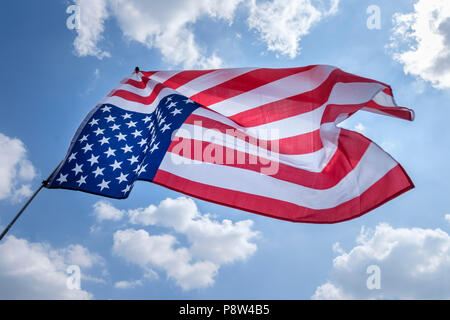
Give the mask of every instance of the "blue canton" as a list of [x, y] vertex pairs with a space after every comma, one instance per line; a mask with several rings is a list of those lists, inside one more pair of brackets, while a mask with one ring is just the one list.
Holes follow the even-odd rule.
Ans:
[[115, 198], [127, 198], [136, 180], [143, 180], [152, 181], [161, 162], [171, 142], [172, 133], [182, 125], [186, 119], [199, 105], [186, 97], [181, 95], [173, 94], [165, 97], [161, 100], [153, 113], [149, 114], [127, 111], [110, 104], [99, 105], [88, 115], [76, 133], [64, 160], [48, 180], [47, 188], [58, 188], [78, 190]]

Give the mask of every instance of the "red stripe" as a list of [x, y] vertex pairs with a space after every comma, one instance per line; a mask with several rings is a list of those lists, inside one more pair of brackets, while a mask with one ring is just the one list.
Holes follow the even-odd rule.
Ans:
[[238, 139], [243, 140], [255, 145], [257, 143], [261, 146], [267, 146], [266, 149], [289, 155], [295, 155], [311, 153], [319, 150], [323, 147], [319, 129], [311, 132], [277, 140], [267, 140], [269, 141], [258, 139], [255, 144], [255, 138], [250, 136], [239, 130], [233, 127], [212, 119], [194, 114], [192, 114], [186, 119], [185, 123], [195, 125], [195, 121], [201, 121], [201, 126], [204, 128], [217, 130], [226, 135], [227, 130], [232, 130], [235, 132]]
[[141, 96], [126, 90], [118, 90], [113, 93], [112, 92], [112, 96], [117, 96], [130, 101], [137, 102], [142, 104], [147, 105], [151, 104], [156, 98], [161, 90], [166, 87], [162, 83], [157, 83], [150, 95], [146, 97]]
[[377, 105], [374, 101], [369, 103], [365, 103], [353, 105], [328, 105], [325, 110], [321, 120], [321, 124], [333, 122], [342, 114], [353, 114], [361, 109], [366, 107], [375, 109], [396, 117], [408, 120], [412, 120], [412, 113], [409, 109], [400, 107], [385, 107]]
[[137, 81], [132, 79], [128, 79], [124, 84], [132, 85], [133, 86], [140, 89], [145, 89], [150, 78], [144, 77], [143, 76], [141, 81]]
[[322, 84], [313, 90], [263, 105], [234, 115], [229, 118], [240, 125], [246, 127], [252, 127], [276, 121], [301, 114], [317, 109], [327, 102], [334, 86], [337, 82], [346, 83], [360, 82], [369, 83], [380, 83], [370, 79], [364, 78], [336, 69], [329, 76]]
[[401, 166], [397, 165], [384, 176], [359, 196], [330, 209], [315, 210], [279, 200], [213, 186], [191, 181], [162, 170], [158, 170], [153, 182], [179, 192], [204, 200], [231, 207], [237, 209], [251, 212], [270, 217], [294, 222], [313, 223], [334, 223], [349, 220], [360, 216], [374, 209], [388, 201], [415, 187], [411, 180]]
[[373, 101], [369, 101], [366, 105], [367, 108], [370, 108], [378, 110], [386, 114], [399, 118], [411, 121], [413, 120], [414, 115], [413, 111], [407, 108], [401, 107], [389, 107], [383, 106], [378, 104], [372, 100]]
[[158, 71], [140, 71], [145, 77], [149, 78]]
[[203, 105], [204, 106], [208, 106], [213, 104], [230, 98], [258, 87], [285, 77], [294, 74], [314, 68], [316, 66], [307, 66], [307, 67], [276, 69], [271, 69], [263, 68], [251, 71], [230, 80], [191, 96], [190, 99]]
[[[187, 158], [204, 162], [224, 165], [257, 172], [262, 172], [270, 167], [275, 168], [278, 166], [278, 170], [269, 176], [277, 179], [301, 185], [307, 187], [321, 190], [331, 188], [341, 181], [345, 176], [355, 168], [372, 141], [357, 133], [343, 129], [339, 138], [339, 144], [337, 150], [322, 172], [311, 172], [307, 170], [301, 169], [276, 161], [270, 161], [265, 158], [256, 156], [209, 142], [183, 138], [177, 141], [173, 141], [169, 147], [168, 151]], [[205, 151], [216, 146], [222, 151], [222, 154], [218, 153]], [[227, 161], [230, 157], [232, 155], [231, 160]], [[184, 151], [189, 152], [184, 155]]]
[[205, 74], [209, 73], [213, 71], [217, 71], [214, 69], [210, 69], [212, 70], [195, 70], [183, 71], [175, 75], [164, 82], [165, 85], [173, 89], [176, 89], [181, 86]]

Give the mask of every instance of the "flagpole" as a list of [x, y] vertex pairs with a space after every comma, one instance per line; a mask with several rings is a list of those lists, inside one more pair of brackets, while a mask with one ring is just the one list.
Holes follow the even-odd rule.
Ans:
[[49, 176], [45, 181], [44, 179], [39, 187], [28, 200], [21, 209], [11, 221], [3, 231], [0, 235], [0, 242], [8, 232], [13, 225], [18, 219], [24, 211], [37, 195], [42, 189], [43, 188], [47, 186], [48, 182], [48, 180], [54, 173], [59, 167], [59, 165], [58, 165]]

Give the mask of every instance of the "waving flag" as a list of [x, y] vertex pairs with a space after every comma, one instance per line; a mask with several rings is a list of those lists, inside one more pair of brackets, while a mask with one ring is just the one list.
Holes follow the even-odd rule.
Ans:
[[336, 125], [360, 109], [408, 120], [414, 119], [412, 110], [396, 106], [390, 86], [380, 82], [350, 74], [332, 66], [314, 65], [305, 67], [280, 69], [246, 68], [210, 70], [135, 72], [124, 80], [88, 114], [76, 133], [65, 158], [49, 180], [47, 187], [79, 190], [115, 198], [127, 198], [136, 180], [149, 181], [197, 198], [272, 217], [296, 222], [333, 223], [357, 217], [412, 188], [413, 184], [401, 166], [377, 145], [358, 133], [340, 128]]

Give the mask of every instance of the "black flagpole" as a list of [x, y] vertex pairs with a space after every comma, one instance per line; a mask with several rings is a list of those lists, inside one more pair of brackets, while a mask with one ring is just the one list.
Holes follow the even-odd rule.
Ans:
[[55, 172], [59, 167], [59, 164], [53, 171], [47, 179], [42, 181], [41, 185], [39, 187], [28, 200], [21, 209], [11, 221], [8, 225], [3, 231], [0, 235], [0, 242], [8, 232], [13, 225], [36, 196], [42, 189], [42, 188], [47, 186], [48, 182], [48, 180]]
[[45, 185], [44, 181], [43, 181], [40, 186], [29, 199], [22, 208], [3, 231], [0, 236], [0, 242], [12, 226], [32, 201], [35, 197]]

